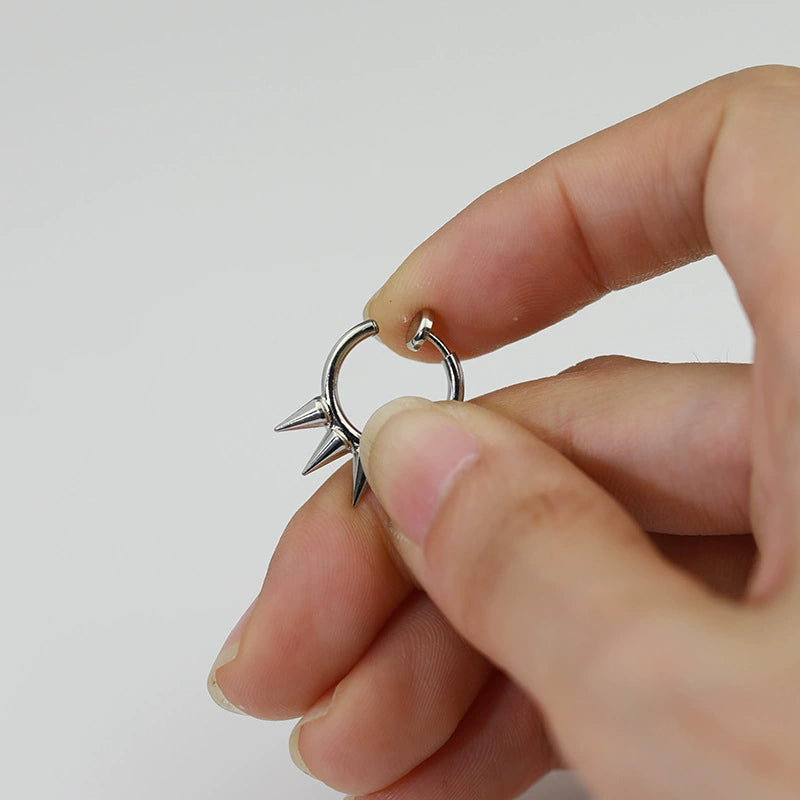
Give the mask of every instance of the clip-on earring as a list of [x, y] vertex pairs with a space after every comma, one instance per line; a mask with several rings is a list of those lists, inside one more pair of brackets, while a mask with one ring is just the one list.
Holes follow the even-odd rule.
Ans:
[[[353, 425], [342, 410], [338, 394], [338, 377], [344, 359], [357, 344], [377, 334], [379, 330], [377, 322], [373, 320], [366, 320], [347, 331], [334, 346], [325, 363], [323, 369], [320, 395], [309, 401], [276, 427], [276, 431], [294, 430], [327, 426], [328, 431], [302, 471], [303, 476], [349, 453], [353, 454], [353, 507], [357, 503], [366, 485], [366, 479], [361, 463], [359, 452], [361, 432]], [[447, 400], [464, 400], [464, 384], [463, 373], [459, 359], [432, 331], [433, 319], [431, 312], [424, 310], [417, 315], [410, 325], [407, 345], [409, 349], [418, 352], [426, 341], [434, 345], [442, 356], [448, 383]]]

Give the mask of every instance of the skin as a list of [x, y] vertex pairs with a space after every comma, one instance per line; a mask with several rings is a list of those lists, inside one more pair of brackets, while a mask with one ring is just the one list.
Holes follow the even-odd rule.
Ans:
[[377, 412], [365, 429], [362, 448], [371, 490], [354, 511], [349, 506], [349, 465], [334, 475], [288, 524], [257, 600], [224, 647], [210, 677], [214, 698], [263, 719], [303, 716], [291, 739], [298, 763], [337, 790], [373, 800], [510, 800], [556, 765], [573, 767], [596, 797], [620, 799], [794, 798], [800, 794], [800, 641], [795, 633], [800, 615], [800, 329], [800, 69], [764, 66], [718, 79], [565, 149], [482, 196], [412, 253], [368, 305], [386, 344], [403, 356], [407, 323], [422, 306], [434, 309], [439, 333], [458, 354], [472, 357], [539, 330], [606, 293], [716, 252], [732, 276], [757, 338], [754, 365], [667, 365], [618, 358], [596, 359], [552, 378], [511, 387], [465, 405], [400, 400]]

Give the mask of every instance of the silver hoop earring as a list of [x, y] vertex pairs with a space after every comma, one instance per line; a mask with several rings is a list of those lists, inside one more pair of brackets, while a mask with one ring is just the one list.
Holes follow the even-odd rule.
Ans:
[[[353, 457], [352, 505], [356, 505], [366, 486], [366, 480], [359, 453], [361, 433], [350, 421], [342, 409], [338, 394], [338, 378], [344, 359], [357, 344], [377, 334], [379, 330], [378, 325], [374, 320], [366, 320], [347, 331], [336, 343], [330, 353], [323, 368], [321, 387], [321, 394], [305, 404], [277, 426], [276, 432], [321, 427], [327, 427], [328, 431], [302, 471], [303, 476], [351, 452]], [[432, 331], [433, 317], [430, 311], [425, 310], [419, 313], [411, 323], [406, 343], [409, 349], [417, 353], [427, 340], [440, 352], [448, 383], [447, 400], [463, 401], [464, 396], [464, 383], [462, 367], [458, 358]]]

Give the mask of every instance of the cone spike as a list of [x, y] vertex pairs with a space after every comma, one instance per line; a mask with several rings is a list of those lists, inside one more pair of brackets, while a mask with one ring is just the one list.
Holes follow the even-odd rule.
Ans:
[[329, 424], [330, 416], [325, 403], [321, 397], [317, 397], [309, 401], [274, 428], [276, 432], [280, 432], [288, 430], [294, 430], [323, 427]]
[[323, 466], [348, 453], [349, 448], [344, 438], [338, 434], [333, 430], [329, 430], [312, 455], [302, 472], [303, 476]]
[[353, 495], [352, 506], [356, 505], [367, 484], [366, 476], [362, 466], [359, 452], [356, 450], [353, 455]]

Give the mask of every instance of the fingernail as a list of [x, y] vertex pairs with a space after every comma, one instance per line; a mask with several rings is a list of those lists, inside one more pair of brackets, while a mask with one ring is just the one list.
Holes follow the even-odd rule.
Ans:
[[328, 693], [303, 716], [292, 730], [289, 741], [289, 745], [290, 755], [295, 765], [302, 771], [308, 775], [316, 778], [306, 764], [300, 752], [299, 745], [299, 739], [301, 730], [303, 726], [310, 722], [321, 718], [327, 714], [330, 708], [335, 691]]
[[370, 319], [370, 307], [373, 302], [377, 297], [381, 290], [379, 288], [372, 296], [367, 302], [364, 308], [362, 316], [364, 320]]
[[217, 680], [217, 673], [220, 668], [232, 662], [238, 654], [242, 634], [251, 615], [255, 604], [255, 599], [230, 632], [211, 668], [207, 681], [208, 692], [214, 701], [223, 709], [239, 714], [246, 715], [246, 711], [230, 702], [225, 695]]
[[440, 504], [454, 486], [458, 477], [478, 460], [479, 443], [453, 416], [437, 404], [418, 398], [400, 398], [379, 409], [369, 420], [362, 436], [360, 450], [370, 484], [392, 520], [406, 536], [419, 545], [423, 544]]
[[[362, 314], [363, 320], [373, 319], [370, 311], [371, 306], [380, 293], [380, 288], [368, 301], [363, 310]], [[374, 337], [377, 341], [382, 341], [380, 334], [380, 330], [378, 330]]]

